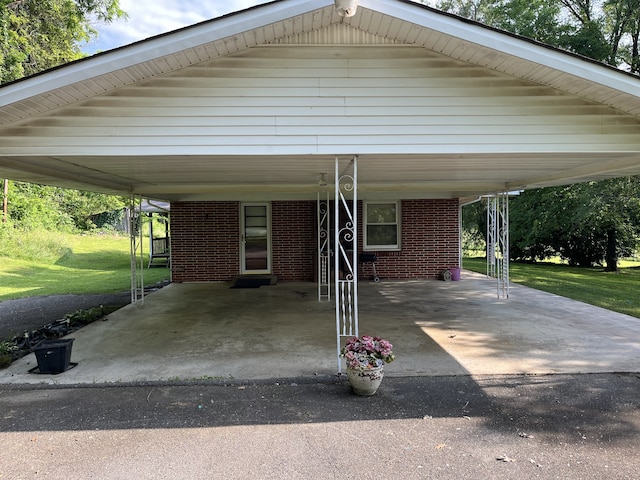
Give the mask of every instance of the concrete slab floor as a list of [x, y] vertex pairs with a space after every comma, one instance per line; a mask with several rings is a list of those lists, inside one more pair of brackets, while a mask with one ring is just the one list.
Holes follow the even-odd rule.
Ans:
[[[318, 302], [316, 284], [291, 282], [257, 288], [231, 289], [226, 283], [172, 284], [146, 297], [143, 305], [129, 305], [72, 334], [74, 339], [71, 361], [79, 365], [57, 376], [27, 373], [38, 364], [33, 354], [22, 358], [0, 373], [0, 384], [74, 384], [182, 380], [249, 380], [330, 376], [338, 371], [334, 302]], [[495, 281], [465, 270], [460, 282], [424, 281], [360, 281], [360, 334], [380, 335], [393, 343], [397, 360], [385, 367], [385, 376], [407, 376], [635, 372], [640, 371], [640, 319], [635, 318], [513, 284], [510, 299], [497, 299]]]

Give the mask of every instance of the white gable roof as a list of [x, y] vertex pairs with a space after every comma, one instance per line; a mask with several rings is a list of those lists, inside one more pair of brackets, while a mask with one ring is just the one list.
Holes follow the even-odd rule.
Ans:
[[0, 177], [122, 193], [130, 192], [167, 199], [226, 198], [259, 195], [274, 198], [307, 198], [316, 188], [318, 174], [331, 172], [334, 156], [361, 155], [361, 189], [373, 196], [469, 196], [498, 190], [524, 188], [640, 173], [640, 78], [619, 70], [407, 1], [399, 0], [361, 0], [355, 17], [338, 17], [332, 0], [280, 0], [106, 52], [0, 88]]

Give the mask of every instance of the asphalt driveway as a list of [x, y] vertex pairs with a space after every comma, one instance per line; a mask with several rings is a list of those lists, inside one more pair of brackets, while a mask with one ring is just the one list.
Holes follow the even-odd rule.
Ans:
[[581, 375], [410, 377], [387, 377], [375, 397], [357, 397], [342, 380], [286, 382], [264, 381], [184, 384], [106, 385], [75, 387], [0, 385], [0, 479], [170, 479], [174, 480], [247, 479], [399, 479], [470, 480], [531, 479], [598, 480], [637, 479], [640, 465], [637, 449], [640, 438], [640, 379], [637, 375], [595, 374]]

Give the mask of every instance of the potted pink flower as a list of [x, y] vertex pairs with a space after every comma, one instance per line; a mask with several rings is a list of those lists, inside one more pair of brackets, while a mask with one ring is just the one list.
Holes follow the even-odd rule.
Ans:
[[383, 369], [384, 364], [392, 362], [395, 358], [392, 351], [393, 345], [388, 341], [376, 336], [363, 335], [361, 336], [348, 339], [345, 346], [341, 351], [341, 356], [346, 359], [347, 369], [347, 376], [354, 393], [367, 396], [375, 394], [382, 380], [384, 374]]

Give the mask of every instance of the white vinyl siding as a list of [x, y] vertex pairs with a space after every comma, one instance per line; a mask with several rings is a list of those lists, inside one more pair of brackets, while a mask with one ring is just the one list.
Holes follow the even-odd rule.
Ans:
[[478, 154], [530, 152], [542, 148], [559, 152], [583, 151], [586, 144], [593, 151], [622, 151], [640, 148], [640, 121], [610, 108], [544, 87], [446, 57], [423, 48], [397, 45], [357, 46], [279, 46], [256, 47], [179, 70], [59, 109], [48, 116], [8, 129], [0, 139], [0, 146], [6, 155], [19, 154], [28, 148], [31, 153], [47, 155], [81, 155], [99, 149], [102, 155], [221, 155], [250, 155], [267, 154], [298, 155], [346, 153], [371, 154]]
[[364, 250], [374, 251], [389, 250], [400, 250], [401, 246], [400, 202], [364, 202], [364, 239], [363, 246]]

